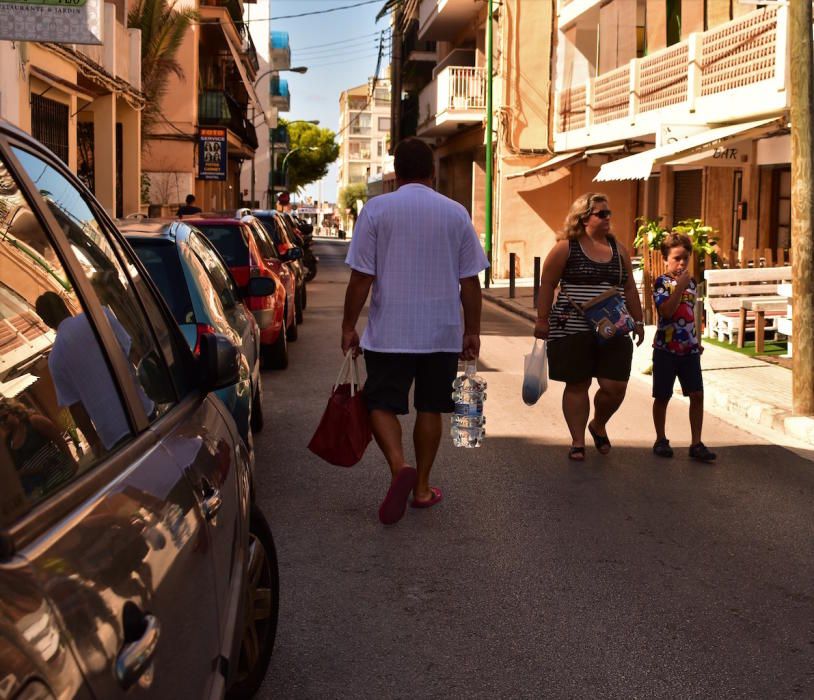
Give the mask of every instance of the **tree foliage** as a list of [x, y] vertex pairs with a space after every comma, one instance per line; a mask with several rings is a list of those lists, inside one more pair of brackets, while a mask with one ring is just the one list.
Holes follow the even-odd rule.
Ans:
[[327, 174], [329, 165], [338, 159], [340, 146], [336, 143], [335, 134], [332, 130], [308, 123], [302, 122], [289, 123], [285, 120], [281, 119], [278, 124], [288, 126], [291, 149], [290, 155], [286, 164], [288, 189], [295, 191], [309, 184], [320, 180]]
[[340, 190], [339, 195], [339, 205], [342, 211], [349, 209], [354, 220], [358, 217], [357, 203], [360, 199], [364, 203], [367, 199], [367, 186], [363, 183], [351, 184]]
[[138, 0], [128, 13], [128, 27], [141, 30], [141, 66], [142, 90], [146, 98], [146, 104], [141, 114], [143, 132], [148, 135], [157, 122], [161, 120], [161, 102], [167, 92], [170, 78], [172, 75], [182, 78], [184, 74], [181, 65], [175, 58], [187, 31], [198, 18], [197, 12], [189, 8], [175, 9], [175, 0]]

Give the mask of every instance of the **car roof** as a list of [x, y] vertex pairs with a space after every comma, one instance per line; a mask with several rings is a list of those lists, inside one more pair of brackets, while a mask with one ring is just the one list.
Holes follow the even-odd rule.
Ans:
[[127, 237], [135, 237], [174, 240], [185, 239], [191, 234], [191, 227], [185, 222], [179, 220], [165, 219], [118, 219], [114, 222], [121, 233]]
[[243, 223], [241, 219], [233, 216], [210, 214], [207, 213], [204, 217], [199, 215], [196, 216], [184, 217], [183, 221], [192, 225], [207, 224], [238, 225]]

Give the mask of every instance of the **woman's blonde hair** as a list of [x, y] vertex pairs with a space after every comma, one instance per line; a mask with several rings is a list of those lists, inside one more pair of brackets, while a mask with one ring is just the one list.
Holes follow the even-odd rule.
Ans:
[[575, 239], [585, 233], [585, 228], [584, 221], [593, 210], [594, 204], [598, 202], [608, 202], [608, 197], [604, 194], [592, 192], [588, 192], [578, 197], [572, 204], [565, 220], [563, 229], [557, 237], [560, 240], [570, 240]]

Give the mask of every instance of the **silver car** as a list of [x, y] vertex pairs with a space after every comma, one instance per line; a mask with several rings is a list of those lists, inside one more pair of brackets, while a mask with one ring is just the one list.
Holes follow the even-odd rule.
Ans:
[[143, 694], [158, 698], [250, 697], [263, 679], [273, 646], [277, 623], [278, 575], [273, 539], [265, 518], [253, 500], [253, 475], [249, 454], [231, 415], [212, 392], [237, 381], [238, 349], [222, 334], [202, 334], [196, 358], [136, 256], [93, 197], [53, 154], [12, 126], [0, 121], [0, 698], [112, 698]]

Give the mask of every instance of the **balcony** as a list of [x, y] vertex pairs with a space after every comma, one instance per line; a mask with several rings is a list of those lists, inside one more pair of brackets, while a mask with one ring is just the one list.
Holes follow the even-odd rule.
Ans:
[[423, 89], [419, 96], [419, 105], [418, 126], [416, 132], [418, 136], [442, 136], [451, 134], [466, 126], [481, 124], [485, 116], [486, 100], [486, 72], [484, 68], [461, 66], [448, 66], [439, 72], [436, 78]]
[[199, 96], [199, 106], [198, 123], [202, 126], [220, 126], [225, 127], [230, 131], [242, 142], [254, 151], [258, 145], [255, 128], [245, 116], [239, 104], [226, 92], [215, 90], [203, 90]]
[[272, 76], [270, 83], [270, 104], [276, 107], [281, 112], [286, 112], [290, 111], [290, 95], [287, 80], [279, 78], [279, 76]]
[[483, 4], [466, 0], [421, 0], [419, 8], [419, 21], [418, 38], [422, 40], [453, 40], [477, 14]]
[[599, 7], [603, 4], [603, 0], [559, 0], [557, 11], [559, 28], [563, 29], [577, 22], [596, 25], [599, 17]]
[[281, 125], [274, 128], [270, 129], [270, 143], [272, 143], [275, 150], [280, 150], [284, 151], [290, 149], [290, 139], [287, 126]]
[[564, 151], [660, 133], [664, 124], [701, 125], [749, 120], [781, 113], [788, 107], [786, 63], [788, 12], [785, 6], [772, 6], [751, 13], [702, 33], [694, 33], [686, 40], [580, 84], [571, 85], [556, 93], [555, 150]]
[[289, 40], [289, 33], [281, 31], [270, 31], [270, 47], [271, 51], [270, 60], [271, 67], [276, 70], [288, 70], [291, 66], [291, 54]]

